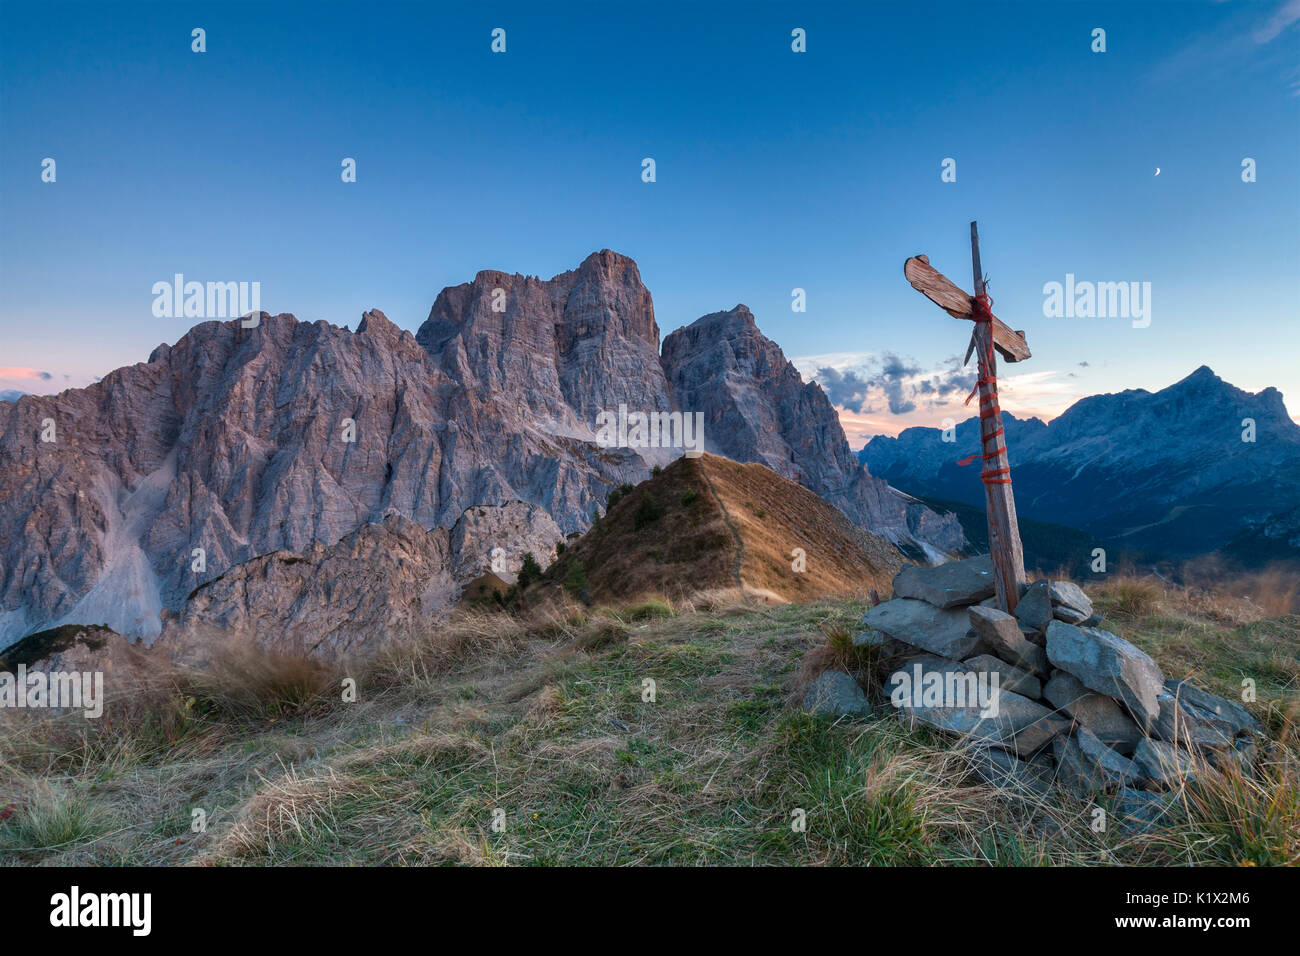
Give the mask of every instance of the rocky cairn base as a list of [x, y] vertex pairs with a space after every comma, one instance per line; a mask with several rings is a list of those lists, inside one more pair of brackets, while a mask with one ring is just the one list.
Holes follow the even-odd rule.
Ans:
[[[1041, 797], [1057, 786], [1085, 799], [1110, 793], [1127, 828], [1143, 828], [1159, 821], [1174, 803], [1173, 790], [1205, 768], [1222, 769], [1232, 761], [1249, 768], [1257, 756], [1261, 724], [1242, 706], [1178, 680], [1167, 680], [1158, 665], [1135, 645], [1103, 629], [1085, 592], [1070, 582], [1040, 580], [1027, 586], [1013, 615], [997, 609], [991, 557], [984, 556], [934, 567], [907, 567], [894, 578], [894, 598], [867, 611], [854, 645], [876, 648], [888, 665], [884, 690], [902, 719], [958, 737], [967, 743], [973, 771], [986, 782], [1015, 795]], [[864, 716], [873, 709], [855, 678], [841, 671], [826, 671], [809, 685], [804, 700], [805, 709], [834, 716]]]

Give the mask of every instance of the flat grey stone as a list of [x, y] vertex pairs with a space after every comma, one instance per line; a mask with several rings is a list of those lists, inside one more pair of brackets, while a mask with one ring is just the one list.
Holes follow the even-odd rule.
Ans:
[[1062, 606], [1054, 606], [1053, 611], [1054, 619], [1062, 621], [1066, 623], [1079, 625], [1090, 619], [1090, 615], [1086, 615], [1071, 608]]
[[977, 747], [966, 752], [972, 768], [979, 779], [1003, 792], [1019, 797], [1030, 798], [1041, 798], [1050, 792], [1053, 780], [1053, 772], [1037, 761], [1025, 761], [1000, 748]]
[[1258, 744], [1251, 737], [1239, 737], [1235, 742], [1234, 748], [1230, 750], [1210, 750], [1205, 753], [1208, 761], [1217, 771], [1226, 772], [1234, 769], [1243, 773], [1251, 773], [1259, 759], [1260, 751]]
[[871, 706], [862, 689], [850, 675], [842, 671], [828, 670], [817, 676], [809, 685], [804, 695], [803, 706], [806, 711], [838, 718], [846, 716], [864, 716], [870, 713]]
[[893, 583], [894, 598], [909, 598], [923, 600], [936, 607], [944, 609], [975, 604], [996, 593], [991, 556], [985, 555], [960, 561], [952, 561], [933, 567], [909, 566], [902, 569], [896, 576]]
[[1198, 721], [1191, 711], [1163, 687], [1158, 696], [1159, 712], [1150, 729], [1151, 735], [1165, 742], [1178, 743], [1187, 748], [1192, 747], [1193, 729]]
[[1056, 770], [1056, 782], [1064, 789], [1078, 796], [1087, 798], [1095, 789], [1094, 780], [1085, 765], [1082, 754], [1076, 742], [1063, 733], [1052, 740], [1052, 748]]
[[1049, 677], [1053, 670], [1048, 659], [1044, 648], [1034, 644], [1030, 643], [1028, 649], [1016, 665], [1030, 671], [1043, 680]]
[[1057, 780], [1063, 787], [1084, 798], [1094, 793], [1110, 791], [1136, 782], [1139, 775], [1137, 769], [1131, 761], [1108, 748], [1084, 727], [1073, 739], [1062, 735], [1053, 740], [1053, 750], [1057, 766]]
[[965, 659], [963, 663], [975, 672], [998, 673], [999, 688], [1011, 691], [1031, 699], [1039, 699], [1042, 695], [1042, 685], [1038, 678], [1030, 673], [991, 655], [985, 654]]
[[1231, 751], [1235, 746], [1236, 730], [1233, 724], [1213, 716], [1207, 711], [1194, 707], [1169, 693], [1167, 689], [1162, 689], [1160, 697], [1160, 713], [1152, 727], [1152, 735], [1164, 741], [1175, 743], [1187, 749], [1193, 749], [1205, 753], [1212, 751]]
[[977, 629], [985, 640], [992, 642], [1008, 641], [1013, 642], [1022, 636], [1019, 631], [1017, 619], [1012, 615], [998, 608], [981, 604], [968, 607], [967, 612], [971, 626]]
[[1015, 610], [1015, 615], [1021, 623], [1035, 631], [1043, 631], [1053, 619], [1053, 612], [1048, 581], [1043, 580], [1031, 584], [1019, 601]]
[[1217, 720], [1206, 720], [1197, 722], [1193, 729], [1192, 738], [1192, 744], [1193, 748], [1204, 754], [1213, 751], [1221, 751], [1228, 752], [1233, 750], [1237, 738], [1232, 725], [1225, 721]]
[[1043, 696], [1052, 706], [1062, 711], [1093, 733], [1104, 743], [1126, 754], [1131, 754], [1137, 743], [1144, 735], [1136, 723], [1126, 715], [1120, 705], [1110, 697], [1090, 691], [1078, 679], [1063, 671], [1056, 671], [1044, 686]]
[[907, 653], [894, 669], [896, 671], [905, 668], [912, 668], [917, 664], [922, 665], [923, 671], [934, 670], [944, 672], [967, 673], [970, 669], [960, 661], [923, 651], [918, 651], [913, 649]]
[[1159, 694], [1164, 682], [1163, 673], [1151, 658], [1131, 643], [1109, 632], [1095, 628], [1082, 628], [1052, 620], [1046, 631], [1048, 657], [1052, 664], [1074, 676], [1089, 689], [1116, 698], [1127, 707], [1134, 718], [1144, 730], [1149, 730], [1159, 713]]
[[1263, 733], [1263, 727], [1256, 718], [1239, 703], [1229, 700], [1196, 687], [1185, 680], [1171, 679], [1165, 683], [1165, 690], [1194, 711], [1198, 710], [1203, 711], [1206, 719], [1216, 718], [1229, 723], [1236, 732]]
[[1075, 741], [1085, 761], [1099, 774], [1107, 789], [1117, 786], [1126, 786], [1135, 782], [1140, 774], [1133, 761], [1109, 747], [1085, 727], [1080, 727], [1075, 737]]
[[1118, 793], [1114, 808], [1121, 830], [1130, 833], [1143, 833], [1148, 832], [1162, 823], [1168, 823], [1178, 802], [1174, 794], [1148, 792], [1125, 786]]
[[944, 657], [956, 660], [972, 655], [980, 639], [969, 626], [969, 620], [965, 609], [944, 610], [922, 600], [897, 598], [870, 609], [863, 617], [863, 625], [881, 632], [894, 639]]
[[1015, 617], [998, 609], [975, 606], [967, 609], [970, 621], [976, 632], [982, 647], [1003, 661], [1034, 673], [1041, 678], [1048, 677], [1050, 670], [1045, 651], [1025, 638]]
[[1079, 620], [1085, 620], [1093, 614], [1093, 604], [1080, 587], [1069, 581], [1055, 581], [1050, 583], [1050, 594], [1052, 602], [1058, 612], [1064, 610], [1070, 611], [1077, 615]]
[[905, 672], [914, 682], [917, 678], [917, 666], [921, 667], [920, 678], [931, 672], [945, 674], [949, 673], [963, 675], [972, 673], [968, 666], [959, 661], [926, 652], [912, 651], [904, 656], [894, 667], [884, 683], [884, 691], [888, 696], [895, 685], [894, 675]]
[[[970, 702], [977, 699], [976, 673], [951, 660], [927, 661], [918, 658], [891, 674], [884, 688], [904, 720], [912, 724], [919, 723], [962, 738], [976, 746], [1000, 747], [1024, 757], [1041, 748], [1058, 734], [1068, 730], [1069, 723], [1039, 704], [1021, 695], [1000, 688], [986, 709]], [[933, 700], [916, 694], [925, 692], [923, 682], [931, 672], [938, 675], [929, 682], [945, 681], [944, 694]], [[898, 682], [897, 675], [905, 670], [907, 682]], [[948, 674], [953, 676], [952, 686], [947, 685]]]
[[1165, 789], [1174, 788], [1195, 778], [1195, 763], [1190, 754], [1173, 744], [1144, 737], [1136, 747], [1133, 759], [1146, 789], [1158, 788]]

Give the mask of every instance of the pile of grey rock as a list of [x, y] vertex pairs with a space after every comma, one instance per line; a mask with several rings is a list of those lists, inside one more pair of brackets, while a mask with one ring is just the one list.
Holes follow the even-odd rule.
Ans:
[[[1135, 645], [1100, 627], [1091, 602], [1080, 588], [1066, 581], [1036, 581], [1023, 590], [1014, 615], [997, 609], [991, 558], [984, 556], [933, 567], [907, 567], [894, 578], [894, 598], [867, 611], [855, 645], [877, 648], [890, 665], [884, 692], [922, 675], [953, 675], [960, 680], [974, 673], [987, 684], [997, 674], [997, 715], [972, 699], [957, 707], [952, 699], [932, 702], [904, 695], [893, 703], [902, 718], [966, 740], [974, 772], [988, 783], [1021, 796], [1042, 796], [1055, 785], [1086, 799], [1109, 793], [1128, 826], [1148, 827], [1168, 811], [1181, 784], [1208, 768], [1222, 770], [1232, 760], [1248, 767], [1257, 757], [1262, 726], [1243, 706], [1178, 680], [1167, 680], [1158, 665]], [[828, 671], [811, 683], [803, 701], [807, 709], [839, 716], [869, 714], [871, 707], [856, 680], [844, 672]]]

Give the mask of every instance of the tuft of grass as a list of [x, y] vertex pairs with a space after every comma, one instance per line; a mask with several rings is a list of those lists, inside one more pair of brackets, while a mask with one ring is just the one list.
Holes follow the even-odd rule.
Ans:
[[0, 851], [21, 856], [42, 855], [90, 843], [103, 835], [112, 828], [112, 822], [107, 813], [81, 793], [68, 791], [43, 784], [34, 790], [22, 804], [13, 808], [12, 814], [0, 826]]
[[602, 617], [598, 617], [579, 633], [574, 641], [574, 645], [583, 651], [590, 652], [598, 651], [620, 643], [626, 643], [629, 633], [625, 624], [617, 619]]
[[822, 673], [829, 670], [844, 671], [856, 678], [864, 687], [873, 703], [879, 704], [885, 699], [881, 689], [882, 669], [888, 662], [888, 656], [879, 648], [853, 644], [853, 632], [841, 622], [823, 625], [823, 640], [805, 655], [789, 699], [792, 706], [798, 705], [809, 684]]
[[794, 712], [781, 719], [769, 743], [757, 759], [767, 782], [764, 802], [794, 819], [797, 811], [803, 811], [806, 828], [802, 833], [787, 820], [767, 834], [766, 845], [792, 855], [796, 861], [833, 865], [928, 865], [941, 861], [938, 818], [945, 810], [955, 809], [957, 792], [938, 778], [925, 751], [908, 746], [903, 735], [893, 723], [875, 722], [851, 729], [837, 726], [830, 720]]
[[[528, 623], [513, 614], [470, 609], [456, 612], [449, 618], [390, 637], [383, 642], [366, 668], [366, 675], [385, 686], [424, 685], [438, 682], [450, 672], [489, 658], [508, 657], [523, 646], [529, 633]], [[552, 635], [571, 633], [586, 617], [579, 611], [560, 609], [539, 620], [537, 628]]]
[[662, 599], [647, 599], [631, 605], [620, 612], [623, 619], [629, 622], [635, 622], [675, 616], [673, 605]]
[[343, 673], [323, 660], [299, 653], [263, 649], [244, 642], [229, 642], [221, 648], [203, 668], [185, 671], [181, 688], [185, 707], [193, 708], [199, 715], [241, 721], [283, 719], [327, 706], [341, 698]]
[[1110, 581], [1098, 589], [1100, 607], [1130, 620], [1138, 620], [1154, 612], [1159, 606], [1164, 595], [1164, 589], [1150, 578], [1131, 576], [1123, 576]]

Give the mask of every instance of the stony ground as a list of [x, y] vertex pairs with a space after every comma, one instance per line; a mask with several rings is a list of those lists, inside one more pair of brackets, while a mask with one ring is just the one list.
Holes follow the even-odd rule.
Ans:
[[1300, 671], [1300, 617], [1270, 618], [1244, 602], [1121, 581], [1091, 592], [1111, 624], [1154, 656], [1168, 675], [1192, 677], [1211, 690], [1231, 694], [1245, 675], [1258, 682], [1260, 703], [1252, 708], [1274, 736], [1261, 777], [1187, 787], [1171, 825], [1143, 834], [1093, 830], [1093, 806], [1059, 793], [1040, 800], [1010, 800], [970, 777], [967, 759], [951, 742], [926, 729], [908, 730], [892, 717], [835, 722], [802, 713], [797, 704], [806, 681], [826, 666], [862, 667], [850, 638], [865, 607], [860, 601], [757, 609], [720, 600], [675, 608], [655, 603], [530, 625], [502, 615], [471, 617], [394, 644], [381, 659], [342, 669], [358, 679], [358, 702], [339, 702], [340, 671], [301, 661], [231, 657], [204, 678], [160, 678], [93, 727], [66, 717], [50, 724], [8, 714], [0, 736], [0, 859], [9, 864], [767, 864], [1283, 864], [1300, 860], [1300, 762], [1293, 731]]

